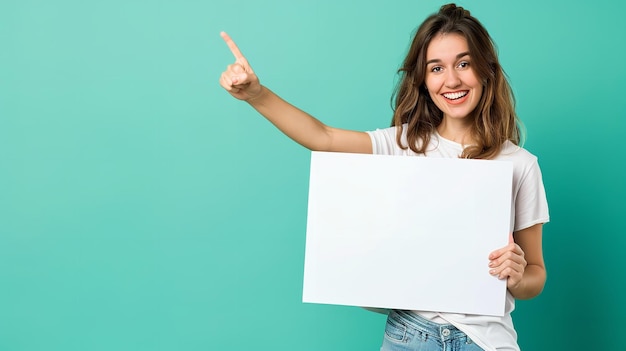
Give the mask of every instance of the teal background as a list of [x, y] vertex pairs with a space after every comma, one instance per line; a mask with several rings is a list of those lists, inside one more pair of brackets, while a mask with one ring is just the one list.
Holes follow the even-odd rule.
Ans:
[[[0, 5], [0, 351], [43, 350], [376, 350], [380, 347], [385, 317], [354, 307], [302, 304], [301, 296], [310, 152], [282, 135], [244, 103], [234, 100], [218, 86], [218, 77], [233, 58], [219, 36], [221, 30], [229, 31], [264, 83], [290, 101], [335, 127], [365, 130], [388, 126], [391, 117], [390, 98], [397, 70], [416, 26], [443, 3], [432, 1], [211, 1], [153, 1], [1, 0]], [[626, 54], [626, 4], [618, 1], [459, 1], [483, 22], [497, 42], [518, 101], [518, 111], [528, 130], [527, 148], [540, 158], [553, 221], [545, 227], [544, 247], [549, 276], [544, 293], [536, 299], [519, 302], [514, 316], [523, 350], [563, 350], [618, 349], [626, 311], [623, 214], [626, 195], [624, 161]]]

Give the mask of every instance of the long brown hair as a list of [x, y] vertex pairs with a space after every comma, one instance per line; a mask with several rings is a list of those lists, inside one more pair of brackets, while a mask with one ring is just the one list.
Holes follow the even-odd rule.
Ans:
[[[477, 106], [468, 117], [473, 121], [471, 132], [476, 144], [466, 147], [460, 157], [480, 159], [489, 159], [498, 155], [505, 141], [509, 140], [517, 145], [520, 141], [520, 123], [515, 112], [515, 100], [506, 76], [499, 62], [495, 44], [483, 25], [466, 10], [453, 4], [448, 4], [441, 7], [439, 12], [428, 17], [418, 28], [402, 66], [398, 71], [400, 79], [392, 97], [395, 101], [394, 114], [391, 125], [398, 127], [397, 142], [402, 149], [410, 148], [413, 152], [425, 154], [432, 134], [443, 119], [443, 112], [439, 110], [430, 97], [425, 85], [426, 65], [426, 51], [432, 39], [439, 34], [452, 33], [460, 34], [467, 40], [474, 72], [483, 84], [483, 93]], [[406, 123], [408, 128], [407, 133], [408, 145], [402, 145], [401, 140], [402, 125]]]

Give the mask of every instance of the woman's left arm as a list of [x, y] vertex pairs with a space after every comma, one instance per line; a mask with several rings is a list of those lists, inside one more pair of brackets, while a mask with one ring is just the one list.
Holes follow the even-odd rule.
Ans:
[[514, 233], [508, 245], [491, 253], [489, 257], [490, 261], [489, 265], [491, 274], [501, 279], [507, 279], [507, 288], [516, 299], [530, 299], [540, 294], [545, 284], [546, 278], [546, 271], [543, 257], [542, 246], [542, 224], [537, 224]]

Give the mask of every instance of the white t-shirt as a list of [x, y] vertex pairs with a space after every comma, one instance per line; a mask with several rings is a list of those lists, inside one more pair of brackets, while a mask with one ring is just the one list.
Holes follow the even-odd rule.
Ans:
[[[511, 232], [518, 231], [532, 226], [539, 223], [545, 223], [549, 221], [548, 207], [540, 169], [536, 157], [524, 149], [512, 143], [507, 141], [500, 153], [494, 160], [513, 162], [512, 208], [510, 226]], [[437, 323], [449, 323], [454, 325], [465, 333], [480, 346], [487, 351], [520, 351], [517, 342], [517, 334], [514, 329], [510, 313], [514, 310], [515, 301], [511, 294], [507, 291], [504, 317], [421, 311], [415, 311], [423, 317]], [[425, 155], [416, 153], [408, 148], [404, 150], [399, 147], [396, 141], [396, 127], [391, 127], [370, 132], [374, 154], [448, 158], [458, 158], [464, 147], [460, 144], [444, 138], [437, 133], [433, 133]], [[404, 124], [401, 141], [403, 145], [407, 145], [406, 128]]]

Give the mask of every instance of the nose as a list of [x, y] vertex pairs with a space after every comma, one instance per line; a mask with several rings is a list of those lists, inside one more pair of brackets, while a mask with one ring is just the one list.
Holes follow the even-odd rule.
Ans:
[[461, 81], [459, 77], [458, 73], [456, 70], [452, 69], [453, 70], [447, 70], [445, 80], [445, 84], [447, 88], [455, 88], [461, 85]]

